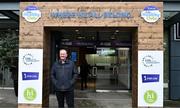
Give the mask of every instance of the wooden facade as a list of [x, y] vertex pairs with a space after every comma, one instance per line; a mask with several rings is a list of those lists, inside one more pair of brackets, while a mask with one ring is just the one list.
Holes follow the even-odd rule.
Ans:
[[[57, 27], [61, 28], [66, 27], [134, 27], [134, 34], [132, 40], [132, 53], [133, 51], [132, 58], [132, 106], [137, 108], [137, 90], [138, 86], [137, 82], [138, 66], [138, 50], [163, 50], [163, 11], [163, 3], [161, 2], [103, 2], [20, 2], [20, 31], [19, 44], [19, 48], [25, 48], [29, 49], [34, 48], [39, 48], [43, 49], [43, 60], [44, 58], [43, 65], [43, 101], [42, 105], [29, 105], [33, 107], [39, 106], [40, 107], [44, 106], [48, 106], [49, 98], [49, 83], [47, 83], [50, 79], [49, 75], [50, 69], [50, 49], [51, 51], [50, 42], [51, 44], [50, 37], [50, 30], [46, 28], [52, 28]], [[60, 10], [60, 11], [64, 10], [79, 11], [83, 10], [88, 11], [93, 10], [98, 12], [111, 11], [127, 11], [131, 13], [132, 18], [51, 18], [50, 13], [54, 10]], [[161, 18], [157, 22], [153, 23], [149, 23], [144, 20], [140, 15], [142, 10], [147, 6], [151, 5], [155, 6], [160, 9], [161, 14]], [[41, 12], [41, 18], [36, 22], [31, 23], [26, 21], [22, 16], [22, 13], [26, 7], [31, 5], [37, 6]], [[28, 105], [23, 105], [19, 104], [18, 107], [24, 107]]]

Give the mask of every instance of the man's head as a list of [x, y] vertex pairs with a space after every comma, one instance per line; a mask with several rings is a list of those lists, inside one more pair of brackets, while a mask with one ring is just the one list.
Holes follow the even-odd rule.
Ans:
[[59, 52], [60, 60], [65, 61], [67, 57], [67, 51], [65, 49], [61, 49]]

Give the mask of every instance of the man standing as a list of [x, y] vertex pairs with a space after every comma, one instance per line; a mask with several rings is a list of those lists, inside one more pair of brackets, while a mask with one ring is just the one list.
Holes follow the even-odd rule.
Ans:
[[87, 84], [88, 74], [90, 74], [90, 70], [89, 72], [90, 68], [90, 67], [87, 62], [85, 58], [83, 61], [82, 59], [82, 64], [80, 65], [80, 69], [81, 83], [81, 90], [84, 90], [84, 88], [87, 89]]
[[74, 62], [71, 61], [67, 59], [67, 51], [65, 49], [61, 49], [59, 52], [60, 59], [53, 64], [52, 69], [51, 75], [52, 81], [55, 87], [56, 94], [58, 102], [59, 108], [64, 108], [64, 97], [66, 100], [66, 102], [68, 106], [68, 108], [74, 108], [74, 85], [76, 78], [78, 74], [77, 69], [74, 63]]

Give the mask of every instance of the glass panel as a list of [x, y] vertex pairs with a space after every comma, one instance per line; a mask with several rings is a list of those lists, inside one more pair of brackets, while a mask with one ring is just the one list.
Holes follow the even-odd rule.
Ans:
[[86, 57], [87, 62], [92, 66], [91, 75], [95, 77], [95, 89], [98, 90], [115, 90], [130, 89], [130, 63], [129, 52], [129, 48], [97, 48], [97, 50], [96, 54], [87, 54]]
[[118, 65], [119, 63], [118, 67], [119, 71], [118, 69], [118, 78], [119, 86], [120, 86], [125, 89], [130, 89], [130, 59], [129, 54], [130, 56], [129, 52], [129, 48], [119, 48], [117, 49], [118, 53]]
[[[10, 66], [11, 68], [13, 64], [12, 64], [15, 59], [17, 59], [18, 55], [18, 48], [19, 50], [18, 43], [19, 43], [18, 40], [19, 40], [18, 35], [19, 31], [18, 30], [8, 29], [6, 30], [0, 30], [0, 87], [13, 87], [13, 79], [12, 79], [15, 73], [10, 71]], [[13, 75], [11, 74], [13, 73]]]
[[8, 66], [1, 66], [0, 69], [0, 87], [12, 87], [13, 85], [13, 81], [11, 77], [12, 72], [11, 74], [10, 70]]

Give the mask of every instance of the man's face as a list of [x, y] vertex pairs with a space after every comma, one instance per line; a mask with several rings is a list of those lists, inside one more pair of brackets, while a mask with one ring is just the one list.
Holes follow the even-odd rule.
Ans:
[[60, 59], [63, 61], [65, 61], [67, 57], [67, 53], [66, 50], [60, 50], [59, 56], [60, 54]]

